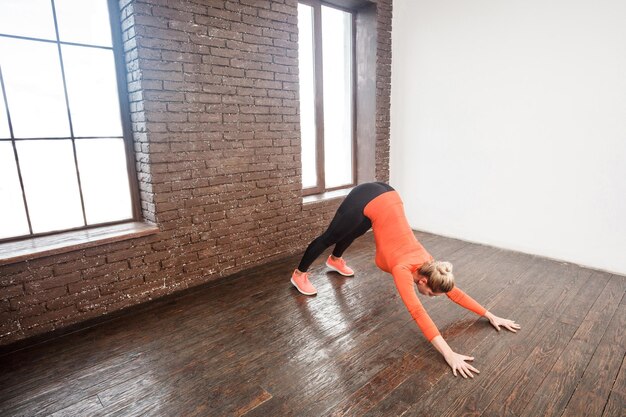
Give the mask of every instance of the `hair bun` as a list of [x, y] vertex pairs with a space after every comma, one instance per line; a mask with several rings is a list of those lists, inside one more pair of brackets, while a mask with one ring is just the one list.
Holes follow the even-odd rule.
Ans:
[[432, 260], [424, 264], [420, 269], [420, 274], [424, 276], [428, 279], [427, 283], [431, 290], [441, 293], [445, 292], [446, 293], [450, 291], [454, 288], [454, 277], [452, 273], [453, 268], [451, 262], [441, 261], [436, 261]]
[[439, 265], [437, 265], [437, 269], [439, 273], [444, 275], [452, 272], [452, 264], [448, 262], [439, 262]]

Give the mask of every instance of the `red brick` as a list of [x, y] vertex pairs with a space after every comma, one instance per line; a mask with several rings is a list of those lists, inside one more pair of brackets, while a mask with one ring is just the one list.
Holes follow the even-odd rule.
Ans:
[[103, 285], [100, 289], [100, 294], [104, 296], [113, 293], [128, 289], [129, 288], [140, 286], [144, 281], [142, 275], [125, 280], [121, 281], [115, 281], [109, 284]]
[[59, 287], [63, 287], [70, 283], [76, 282], [81, 280], [81, 274], [80, 270], [75, 272], [71, 273], [41, 280], [28, 282], [24, 284], [25, 292], [28, 294], [39, 292], [49, 289]]
[[70, 305], [74, 305], [78, 300], [90, 300], [98, 298], [100, 294], [98, 288], [93, 288], [88, 290], [76, 293], [71, 294], [66, 296], [57, 298], [46, 302], [46, 308], [49, 310], [57, 310], [66, 307]]
[[0, 291], [0, 298], [5, 299], [9, 299], [18, 296], [24, 295], [24, 287], [21, 283], [17, 285], [7, 286], [3, 287]]
[[62, 309], [53, 311], [40, 315], [29, 317], [24, 318], [20, 318], [20, 322], [22, 327], [27, 329], [35, 325], [42, 324], [50, 322], [59, 320], [74, 315], [78, 312], [77, 307], [73, 305]]

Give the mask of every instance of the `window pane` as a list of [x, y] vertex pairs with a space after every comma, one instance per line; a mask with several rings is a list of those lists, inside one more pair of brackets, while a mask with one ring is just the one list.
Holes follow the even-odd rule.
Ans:
[[34, 140], [32, 141], [20, 141], [16, 143], [28, 206], [34, 234], [38, 233], [84, 226], [71, 140]]
[[86, 214], [88, 225], [132, 218], [132, 212], [125, 154], [124, 143], [122, 139], [85, 139], [76, 141], [76, 148]]
[[[8, 123], [8, 119], [4, 100], [2, 96], [2, 92], [0, 89], [0, 138], [10, 138], [10, 132]], [[1, 72], [1, 66], [0, 69]]]
[[120, 116], [118, 93], [113, 52], [109, 50], [77, 46], [62, 45], [62, 51], [66, 75], [66, 81], [73, 127], [75, 137], [86, 136], [122, 136], [122, 130]]
[[316, 162], [316, 149], [315, 102], [314, 63], [313, 40], [313, 8], [299, 3], [298, 8], [299, 54], [299, 88], [300, 104], [302, 176], [303, 189], [317, 185]]
[[56, 40], [51, 2], [50, 0], [0, 0], [0, 33], [12, 35]]
[[330, 188], [353, 183], [352, 152], [352, 67], [351, 63], [352, 51], [352, 17], [349, 13], [322, 5], [323, 80], [324, 129], [325, 173], [326, 188]]
[[107, 4], [107, 0], [55, 0], [55, 6], [57, 17], [57, 22], [59, 29], [59, 37], [61, 41], [96, 45], [103, 46], [111, 46], [111, 29]]
[[29, 231], [25, 209], [17, 170], [15, 160], [13, 149], [11, 142], [0, 142], [0, 239], [16, 236], [28, 235]]
[[68, 137], [70, 133], [57, 46], [53, 44], [0, 37], [0, 59], [14, 134], [18, 138], [55, 137]]

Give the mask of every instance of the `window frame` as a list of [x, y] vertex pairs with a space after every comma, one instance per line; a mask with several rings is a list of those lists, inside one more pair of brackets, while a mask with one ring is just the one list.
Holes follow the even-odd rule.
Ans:
[[[316, 133], [315, 137], [316, 149], [316, 163], [317, 185], [312, 187], [302, 188], [302, 197], [321, 194], [332, 191], [354, 187], [357, 183], [358, 166], [357, 153], [357, 101], [356, 34], [356, 10], [340, 6], [320, 0], [298, 0], [299, 4], [304, 4], [313, 8], [313, 49], [314, 61], [313, 70], [314, 74], [315, 110], [315, 119]], [[352, 183], [326, 188], [325, 179], [324, 121], [323, 90], [323, 58], [321, 6], [329, 7], [351, 14], [351, 79], [352, 107], [351, 111], [352, 155]]]
[[[122, 224], [143, 221], [135, 162], [134, 148], [127, 81], [127, 77], [121, 25], [121, 14], [117, 0], [107, 0], [112, 43], [110, 48], [97, 45], [60, 41], [56, 11], [53, 15], [56, 36], [54, 40], [4, 34], [0, 34], [1, 37], [56, 44], [58, 50], [66, 104], [68, 116], [71, 120], [63, 60], [61, 54], [61, 45], [85, 46], [95, 48], [112, 50], [114, 58], [120, 116], [122, 128], [122, 139], [124, 144], [131, 205], [131, 218], [87, 225], [85, 207], [75, 144], [75, 140], [108, 139], [112, 136], [76, 137], [71, 128], [69, 137], [15, 138], [11, 121], [10, 112], [0, 67], [0, 79], [3, 104], [7, 115], [10, 135], [9, 139], [0, 138], [1, 142], [10, 142], [12, 145], [21, 192], [28, 223], [29, 234], [0, 239], [0, 243], [13, 242], [64, 233], [105, 227]], [[16, 142], [25, 140], [71, 140], [72, 144], [74, 161], [79, 189], [83, 220], [84, 226], [39, 233], [33, 233], [16, 146]]]

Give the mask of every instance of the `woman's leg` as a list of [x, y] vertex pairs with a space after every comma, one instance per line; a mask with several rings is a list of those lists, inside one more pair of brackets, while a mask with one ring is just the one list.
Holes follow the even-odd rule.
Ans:
[[336, 246], [333, 252], [333, 256], [340, 257], [350, 244], [358, 237], [365, 233], [371, 226], [371, 222], [363, 213], [365, 206], [372, 200], [385, 192], [393, 190], [390, 186], [382, 183], [365, 183], [354, 188], [346, 197], [338, 209], [331, 223], [326, 231], [312, 242], [306, 250], [300, 263], [298, 269], [301, 272], [306, 272], [315, 259], [329, 247], [336, 244]]
[[355, 239], [361, 236], [367, 232], [371, 227], [371, 221], [366, 218], [353, 232], [343, 239], [336, 244], [331, 255], [337, 258], [341, 258], [346, 249], [350, 246]]
[[305, 252], [298, 267], [299, 272], [306, 272], [310, 266], [326, 249], [335, 244], [346, 239], [346, 237], [351, 236], [354, 230], [358, 229], [362, 221], [361, 217], [366, 217], [354, 210], [338, 210], [326, 231], [321, 235], [312, 241]]
[[[355, 187], [346, 197], [338, 209], [327, 230], [310, 244], [305, 252], [299, 265], [292, 275], [291, 282], [303, 295], [315, 295], [317, 291], [314, 286], [310, 283], [306, 272], [315, 259], [327, 248], [335, 244], [334, 253], [342, 254], [355, 238], [365, 233], [372, 226], [369, 220], [363, 213], [365, 206], [376, 197], [390, 190], [388, 185], [376, 183], [366, 183]], [[342, 259], [334, 266], [336, 260], [330, 258], [326, 264], [343, 275], [352, 275], [353, 271], [346, 267]]]

